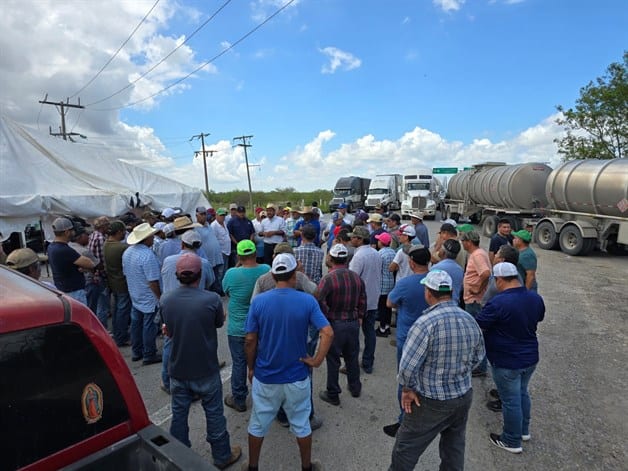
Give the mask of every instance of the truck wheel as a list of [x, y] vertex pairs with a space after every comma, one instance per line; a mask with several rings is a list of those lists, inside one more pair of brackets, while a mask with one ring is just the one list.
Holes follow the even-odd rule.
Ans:
[[473, 213], [469, 218], [471, 223], [473, 224], [477, 224], [480, 222], [481, 218], [481, 213]]
[[485, 237], [492, 237], [496, 233], [497, 229], [497, 224], [498, 220], [497, 216], [491, 215], [487, 215], [482, 222], [482, 232]]
[[584, 243], [582, 251], [580, 253], [581, 257], [589, 254], [594, 250], [596, 246], [597, 240], [593, 238], [586, 238], [585, 240], [584, 238]]
[[558, 246], [558, 240], [556, 232], [552, 223], [548, 221], [542, 221], [535, 229], [536, 241], [539, 247], [545, 250], [555, 250]]
[[579, 230], [576, 226], [570, 225], [562, 229], [560, 233], [559, 240], [561, 250], [569, 255], [576, 256], [581, 254], [585, 245], [585, 240]]

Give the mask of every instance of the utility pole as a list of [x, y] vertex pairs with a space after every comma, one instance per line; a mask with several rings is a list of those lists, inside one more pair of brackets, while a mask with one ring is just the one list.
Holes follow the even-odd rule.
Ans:
[[[233, 141], [239, 140], [242, 142], [236, 145], [244, 148], [245, 161], [246, 165], [248, 183], [249, 193], [249, 200], [251, 211], [253, 211], [253, 202], [251, 182], [248, 159], [247, 147], [252, 147], [252, 145], [247, 143], [247, 140], [250, 140], [254, 135], [250, 135], [246, 136], [233, 137]], [[258, 165], [250, 165], [253, 166], [260, 166]]]
[[202, 154], [203, 160], [204, 169], [205, 189], [207, 194], [209, 195], [208, 176], [206, 159], [208, 152], [212, 156], [216, 152], [215, 150], [207, 151], [205, 149], [204, 137], [211, 135], [208, 133], [200, 133], [199, 135], [191, 136], [190, 141], [197, 139], [201, 140], [202, 151], [195, 151], [195, 156]]
[[80, 97], [78, 100], [78, 104], [69, 104], [69, 98], [67, 98], [65, 104], [63, 101], [57, 102], [47, 101], [48, 95], [49, 94], [45, 94], [44, 100], [39, 101], [40, 105], [41, 104], [55, 105], [57, 108], [61, 116], [61, 125], [59, 133], [52, 133], [52, 129], [53, 128], [49, 127], [50, 135], [57, 136], [62, 136], [65, 141], [67, 138], [76, 135], [83, 137], [85, 137], [78, 133], [70, 133], [66, 132], [66, 123], [65, 119], [67, 111], [66, 108], [75, 108], [84, 109], [85, 107], [80, 104]]

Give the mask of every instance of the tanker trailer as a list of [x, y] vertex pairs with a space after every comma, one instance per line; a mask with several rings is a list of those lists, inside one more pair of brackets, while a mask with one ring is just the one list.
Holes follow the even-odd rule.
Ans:
[[599, 245], [600, 249], [612, 253], [628, 253], [628, 159], [593, 160], [574, 160], [564, 163], [553, 171], [547, 180], [546, 194], [549, 205], [546, 217], [538, 221], [535, 232], [537, 244], [544, 249], [554, 249], [560, 247], [562, 251], [570, 255], [586, 255]]
[[502, 218], [510, 220], [513, 231], [522, 228], [527, 221], [536, 220], [543, 216], [542, 209], [548, 205], [545, 191], [546, 181], [553, 169], [542, 163], [532, 163], [509, 165], [502, 163], [484, 163], [476, 166], [472, 169], [456, 174], [450, 179], [448, 187], [448, 197], [445, 202], [444, 219], [450, 217], [456, 220], [460, 217], [467, 217], [474, 223], [481, 222], [483, 236], [491, 237], [496, 231], [498, 220]]

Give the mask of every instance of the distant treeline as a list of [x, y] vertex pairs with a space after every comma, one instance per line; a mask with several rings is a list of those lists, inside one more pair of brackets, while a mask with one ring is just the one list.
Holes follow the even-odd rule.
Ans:
[[[309, 192], [300, 192], [290, 186], [286, 188], [277, 188], [271, 191], [266, 192], [258, 191], [253, 191], [253, 203], [255, 207], [264, 207], [269, 203], [285, 206], [289, 203], [294, 210], [294, 207], [300, 208], [305, 205], [310, 206], [313, 201], [317, 201], [321, 209], [327, 213], [329, 202], [332, 197], [332, 191], [321, 189]], [[217, 192], [210, 190], [209, 194], [205, 194], [213, 208], [226, 207], [232, 203], [245, 206], [248, 213], [252, 212], [252, 208], [249, 207], [249, 193], [245, 190], [236, 190], [225, 192]]]

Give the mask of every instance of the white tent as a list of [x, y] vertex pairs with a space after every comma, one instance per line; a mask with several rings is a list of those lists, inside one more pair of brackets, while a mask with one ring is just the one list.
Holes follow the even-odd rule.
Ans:
[[160, 210], [166, 207], [179, 207], [192, 214], [197, 206], [207, 206], [208, 202], [200, 190], [121, 161], [106, 148], [87, 148], [31, 129], [2, 116], [0, 120], [0, 230], [5, 238], [12, 232], [22, 232], [27, 224], [33, 224], [42, 220], [46, 234], [50, 238], [50, 222], [59, 215], [70, 214], [89, 219], [104, 215], [115, 217], [129, 211], [136, 202], [138, 193], [142, 206]]

